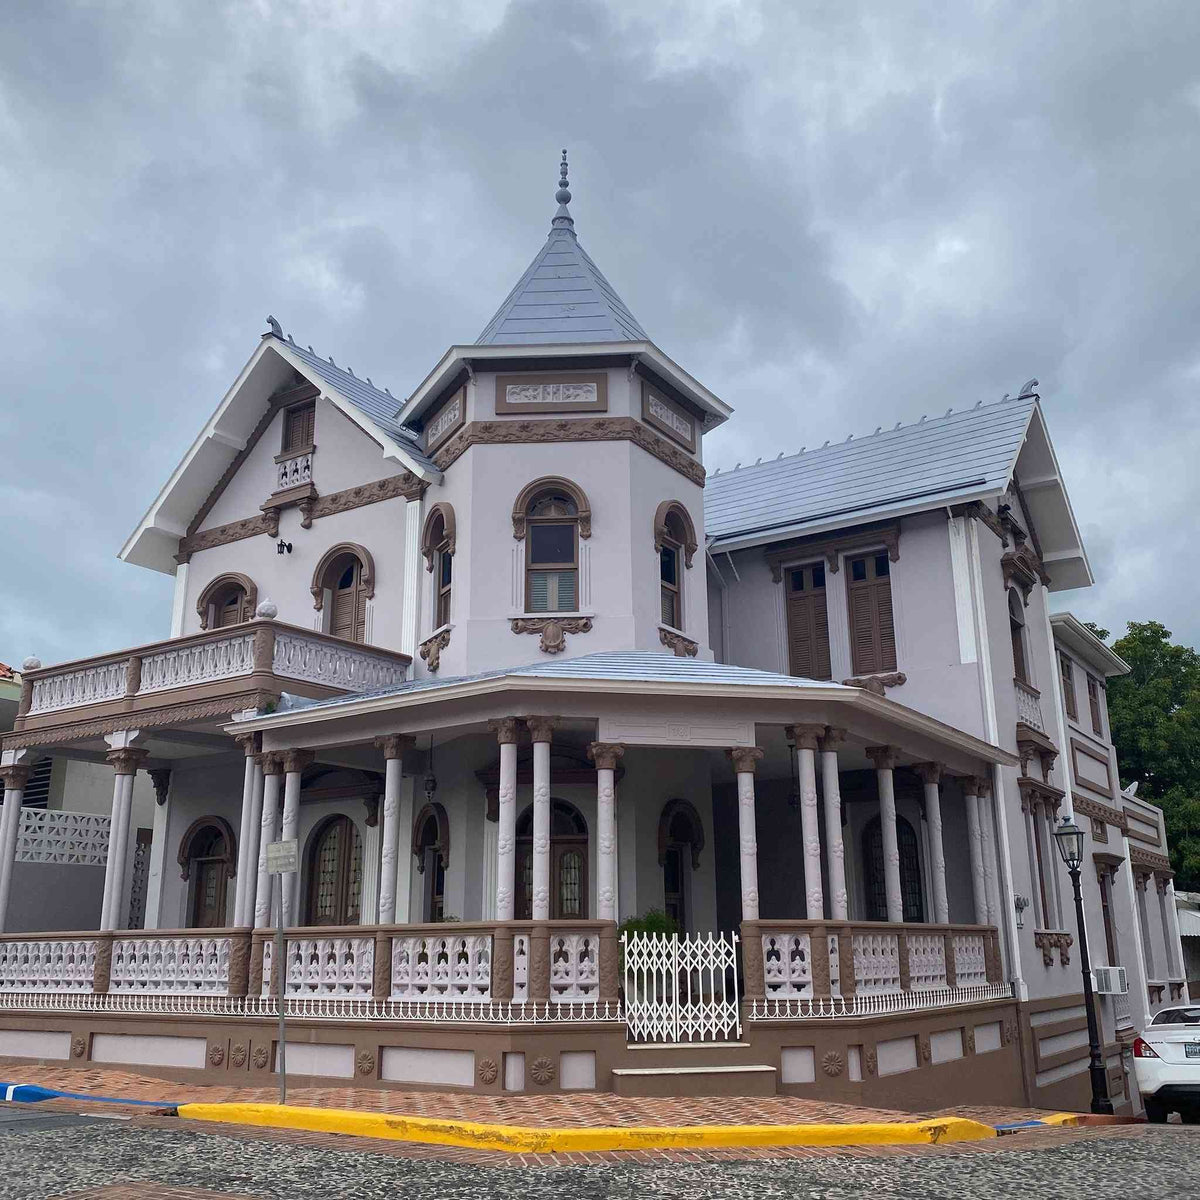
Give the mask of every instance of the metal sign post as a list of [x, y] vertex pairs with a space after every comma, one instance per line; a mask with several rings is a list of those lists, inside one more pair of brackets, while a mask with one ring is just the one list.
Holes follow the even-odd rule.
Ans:
[[272, 989], [277, 992], [279, 1009], [278, 1050], [278, 1063], [280, 1086], [280, 1105], [286, 1104], [286, 1040], [285, 1017], [286, 980], [285, 923], [283, 877], [284, 873], [295, 873], [298, 868], [298, 840], [292, 839], [266, 844], [266, 868], [268, 875], [276, 874], [279, 878], [279, 897], [275, 947], [272, 971]]

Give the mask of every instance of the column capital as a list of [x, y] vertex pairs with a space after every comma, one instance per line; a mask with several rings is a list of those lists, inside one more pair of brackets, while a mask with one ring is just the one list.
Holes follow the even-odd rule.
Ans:
[[375, 747], [384, 753], [385, 760], [400, 759], [406, 751], [413, 749], [416, 743], [416, 739], [410, 735], [400, 734], [377, 736], [374, 740]]
[[801, 723], [785, 726], [785, 735], [795, 743], [796, 747], [815, 751], [818, 747], [820, 739], [825, 736], [826, 726], [819, 724], [807, 724]]
[[892, 770], [896, 767], [900, 751], [898, 747], [893, 745], [867, 746], [865, 752], [866, 756], [872, 760], [877, 770]]
[[156, 803], [160, 807], [166, 804], [171, 774], [171, 768], [158, 768], [149, 770], [148, 774], [154, 787]]
[[925, 785], [939, 785], [944, 770], [943, 764], [935, 762], [920, 762], [912, 765], [912, 769]]
[[965, 778], [963, 782], [964, 794], [969, 795], [974, 795], [981, 799], [988, 799], [992, 793], [992, 785], [989, 778], [982, 776], [971, 776]]
[[284, 762], [283, 753], [278, 751], [266, 752], [262, 755], [262, 768], [265, 776], [277, 776], [284, 773]]
[[138, 769], [148, 756], [148, 751], [141, 748], [130, 747], [111, 751], [106, 754], [106, 761], [113, 766], [116, 775], [135, 775]]
[[847, 736], [847, 730], [839, 727], [826, 726], [821, 738], [820, 749], [825, 752], [836, 752], [837, 747], [845, 743]]
[[301, 772], [314, 761], [315, 753], [312, 749], [293, 748], [282, 751], [282, 758], [284, 771], [289, 774]]
[[0, 767], [0, 778], [3, 782], [5, 789], [24, 790], [32, 769], [31, 765], [23, 764], [9, 764]]
[[233, 735], [233, 739], [239, 746], [246, 757], [251, 757], [261, 753], [262, 749], [262, 737], [261, 732], [253, 732]]
[[548, 743], [552, 741], [552, 731], [558, 726], [560, 718], [556, 716], [536, 715], [528, 715], [522, 719], [530, 734], [532, 741], [536, 743], [541, 742]]
[[498, 744], [502, 745], [509, 744], [516, 744], [519, 739], [518, 718], [514, 717], [488, 719], [487, 726], [490, 731], [495, 733]]
[[726, 753], [730, 759], [737, 774], [755, 774], [757, 762], [762, 758], [764, 753], [763, 749], [756, 746], [750, 747], [738, 747], [727, 749]]
[[588, 756], [594, 763], [598, 770], [603, 769], [615, 770], [618, 762], [624, 755], [625, 747], [620, 744], [594, 742], [589, 744], [587, 751]]

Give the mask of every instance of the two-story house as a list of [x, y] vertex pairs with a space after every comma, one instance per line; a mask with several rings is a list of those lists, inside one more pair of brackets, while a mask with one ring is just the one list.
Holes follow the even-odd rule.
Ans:
[[[27, 661], [15, 729], [2, 740], [5, 796], [0, 843], [0, 1055], [108, 1063], [236, 1081], [270, 1075], [279, 989], [292, 1019], [288, 1068], [310, 1078], [507, 1091], [569, 1090], [782, 1092], [912, 1107], [961, 1101], [1073, 1106], [1086, 1100], [1087, 1050], [1069, 883], [1054, 850], [1055, 820], [1108, 798], [1111, 839], [1094, 859], [1123, 892], [1087, 890], [1093, 954], [1111, 926], [1112, 954], [1147, 997], [1105, 1016], [1114, 1098], [1130, 1105], [1117, 1031], [1180, 988], [1178, 941], [1151, 905], [1144, 929], [1121, 919], [1134, 876], [1169, 880], [1156, 810], [1119, 793], [1111, 744], [1063, 707], [1059, 665], [1076, 652], [1101, 685], [1120, 660], [1049, 613], [1048, 592], [1090, 585], [1090, 570], [1035, 391], [729, 472], [707, 474], [702, 442], [733, 410], [658, 348], [578, 242], [564, 160], [549, 237], [478, 339], [451, 347], [403, 400], [271, 327], [120, 553], [126, 561], [175, 576], [170, 639], [56, 667]], [[65, 925], [17, 923], [12, 893], [24, 787], [41, 762], [64, 758], [113, 769], [102, 894]], [[133, 790], [148, 775], [156, 795], [149, 849], [134, 843]], [[300, 868], [275, 885], [265, 847], [295, 840]], [[286, 963], [276, 964], [271, 927], [286, 923]], [[1091, 763], [1107, 755], [1109, 793]]]

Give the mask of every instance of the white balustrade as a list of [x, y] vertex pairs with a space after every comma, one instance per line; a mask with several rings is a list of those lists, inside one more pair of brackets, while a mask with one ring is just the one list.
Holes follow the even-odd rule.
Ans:
[[896, 934], [878, 933], [854, 933], [852, 940], [856, 992], [888, 992], [901, 990], [898, 938]]
[[253, 669], [253, 633], [244, 633], [208, 640], [184, 643], [143, 657], [139, 695], [195, 684], [250, 674]]
[[1042, 717], [1040, 703], [1040, 693], [1034, 688], [1019, 680], [1014, 680], [1018, 721], [1023, 723], [1040, 732], [1045, 732]]
[[275, 675], [355, 692], [364, 692], [394, 686], [405, 681], [407, 667], [393, 658], [359, 650], [311, 636], [283, 630], [276, 632], [272, 669]]
[[[286, 968], [285, 983], [287, 995], [334, 995], [371, 996], [373, 992], [374, 937], [285, 938]], [[274, 939], [264, 942], [262, 995], [270, 995], [274, 953]]]
[[840, 939], [836, 933], [830, 933], [828, 937], [828, 949], [830, 984], [830, 996], [841, 997], [840, 950]]
[[106, 864], [111, 818], [101, 814], [22, 808], [16, 850], [16, 861], [24, 862], [102, 866]]
[[944, 935], [938, 934], [922, 934], [909, 932], [907, 936], [909, 967], [909, 990], [915, 991], [946, 988], [947, 976]]
[[276, 491], [281, 491], [296, 486], [312, 482], [312, 462], [314, 451], [309, 450], [286, 458], [277, 464], [277, 480]]
[[768, 995], [802, 996], [812, 994], [813, 988], [810, 933], [767, 933], [762, 936], [762, 949], [766, 991]]
[[0, 992], [39, 993], [88, 993], [92, 992], [96, 944], [94, 939], [42, 940], [30, 939], [0, 942]]
[[179, 936], [158, 937], [116, 938], [113, 943], [110, 976], [110, 993], [147, 994], [189, 994], [224, 995], [228, 993], [231, 950], [230, 937]]
[[117, 660], [65, 671], [33, 680], [29, 714], [44, 713], [123, 697], [125, 693], [128, 657]]
[[987, 980], [984, 938], [982, 934], [961, 933], [953, 935], [952, 942], [955, 966], [956, 986], [961, 987], [985, 984]]
[[530, 939], [528, 934], [522, 933], [515, 933], [513, 940], [513, 1001], [523, 1001], [528, 998], [530, 955]]
[[488, 998], [491, 992], [492, 938], [490, 934], [419, 935], [395, 936], [392, 942], [391, 999], [414, 999], [447, 1000], [459, 998]]
[[551, 935], [550, 944], [550, 992], [552, 1001], [568, 1001], [595, 998], [599, 984], [599, 939], [597, 934], [590, 932], [568, 933]]

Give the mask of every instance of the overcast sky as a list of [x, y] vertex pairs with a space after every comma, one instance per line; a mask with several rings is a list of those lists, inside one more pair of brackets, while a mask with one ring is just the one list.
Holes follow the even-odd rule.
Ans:
[[0, 429], [4, 447], [0, 661], [69, 659], [164, 637], [169, 632], [170, 578], [119, 563], [117, 551], [256, 345], [269, 311], [297, 338], [404, 396], [453, 342], [472, 341], [545, 239], [562, 145], [570, 149], [574, 217], [581, 240], [658, 345], [738, 411], [705, 445], [710, 469], [998, 398], [1034, 375], [1098, 583], [1057, 603], [1118, 631], [1128, 619], [1161, 619], [1185, 641], [1200, 643], [1195, 536], [1200, 494], [1200, 5], [1193, 3], [822, 3], [316, 2], [64, 3], [0, 5]]

